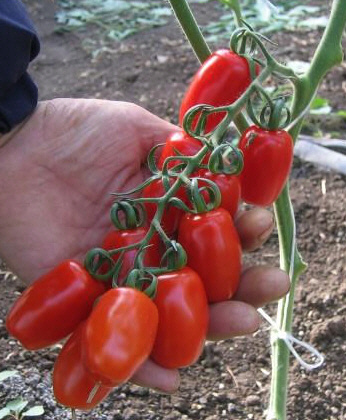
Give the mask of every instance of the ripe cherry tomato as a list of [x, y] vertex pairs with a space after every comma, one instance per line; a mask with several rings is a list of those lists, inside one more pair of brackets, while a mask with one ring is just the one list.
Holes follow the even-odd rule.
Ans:
[[[174, 151], [177, 150], [181, 155], [188, 156], [192, 156], [196, 154], [203, 147], [201, 142], [185, 133], [185, 132], [181, 130], [176, 132], [175, 132], [168, 137], [165, 144], [162, 149], [160, 157], [158, 163], [158, 168], [162, 169], [165, 159], [169, 157], [175, 156], [178, 154]], [[181, 163], [178, 158], [177, 160], [173, 160], [169, 163], [168, 168], [171, 168], [180, 163]], [[202, 163], [207, 163], [209, 154], [208, 153]]]
[[179, 227], [178, 240], [187, 253], [188, 259], [188, 265], [196, 271], [200, 276], [203, 282], [209, 302], [215, 302], [227, 300], [233, 296], [237, 289], [239, 281], [241, 268], [241, 248], [239, 239], [230, 214], [224, 208], [219, 208], [209, 212], [198, 214], [186, 214], [182, 217], [181, 222]]
[[250, 126], [243, 134], [239, 142], [239, 147], [242, 151], [244, 156], [244, 166], [240, 176], [242, 198], [245, 202], [261, 206], [269, 206], [276, 200], [283, 188], [289, 174], [293, 158], [293, 144], [292, 139], [286, 131], [282, 130], [269, 131], [256, 126]]
[[100, 385], [95, 395], [89, 403], [87, 402], [90, 394], [93, 390], [97, 383], [91, 374], [86, 369], [82, 361], [82, 337], [86, 322], [82, 322], [64, 345], [58, 356], [54, 366], [53, 377], [53, 387], [55, 398], [59, 403], [71, 408], [86, 410], [93, 408], [107, 396], [111, 390], [111, 388]]
[[[142, 240], [145, 236], [148, 230], [146, 227], [136, 227], [138, 228], [125, 230], [115, 230], [108, 233], [105, 238], [102, 244], [102, 249], [109, 250], [134, 244]], [[151, 246], [146, 249], [144, 256], [144, 264], [147, 266], [159, 266], [160, 262], [160, 251], [159, 253], [160, 241], [158, 235], [154, 235], [151, 241]], [[133, 267], [134, 262], [138, 249], [130, 250], [125, 253], [121, 270], [118, 279], [118, 284], [122, 285], [128, 273]], [[114, 254], [113, 257], [114, 261], [118, 260], [120, 254]]]
[[85, 333], [83, 337], [83, 359], [86, 367], [92, 374], [96, 380], [107, 386], [115, 386], [127, 381], [149, 356], [153, 346], [156, 334], [158, 322], [158, 311], [152, 300], [139, 290], [126, 287], [120, 287], [108, 291], [102, 296], [93, 310], [86, 323]]
[[[214, 106], [223, 106], [231, 104], [238, 99], [251, 83], [251, 77], [249, 65], [246, 59], [227, 49], [220, 49], [212, 54], [201, 66], [195, 75], [183, 99], [180, 110], [179, 119], [180, 124], [182, 124], [185, 113], [192, 107], [199, 104], [206, 104]], [[206, 132], [211, 131], [222, 119], [226, 113], [218, 113], [208, 117], [206, 128]]]
[[[220, 206], [226, 210], [234, 217], [238, 209], [240, 198], [241, 193], [240, 186], [240, 181], [238, 176], [225, 174], [215, 174], [205, 169], [201, 169], [198, 173], [198, 177], [206, 178], [214, 182], [219, 187], [222, 197]], [[208, 194], [205, 192], [203, 192], [204, 199], [208, 199]], [[202, 187], [205, 184], [201, 181], [198, 185]]]
[[86, 319], [91, 311], [95, 299], [105, 291], [105, 285], [93, 279], [80, 263], [70, 260], [66, 260], [34, 282], [17, 300], [7, 316], [6, 325], [9, 333], [18, 339], [26, 349], [35, 350], [49, 346], [59, 341], [74, 331], [81, 322]]
[[[169, 236], [173, 235], [178, 228], [179, 222], [182, 215], [183, 211], [174, 206], [169, 205], [169, 206], [165, 208], [161, 221], [161, 225], [167, 235]], [[166, 191], [163, 186], [161, 179], [155, 180], [149, 185], [143, 189], [142, 193], [142, 197], [160, 197], [164, 195]], [[147, 214], [149, 223], [153, 218], [157, 209], [157, 205], [154, 203], [145, 203], [145, 207]], [[182, 187], [178, 192], [177, 196], [183, 200], [187, 199], [186, 198], [185, 192]], [[172, 179], [171, 184], [172, 185], [174, 181]]]
[[173, 369], [188, 366], [195, 362], [201, 354], [206, 336], [208, 324], [208, 305], [206, 296], [202, 281], [197, 273], [188, 266], [183, 269], [167, 273], [159, 276], [158, 281], [157, 294], [154, 301], [158, 309], [159, 317], [158, 329], [154, 346], [151, 357], [155, 362], [164, 367]]

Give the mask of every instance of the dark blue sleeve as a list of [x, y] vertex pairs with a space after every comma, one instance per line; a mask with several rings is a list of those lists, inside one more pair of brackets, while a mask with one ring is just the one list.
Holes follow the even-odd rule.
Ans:
[[18, 0], [0, 0], [0, 133], [5, 133], [11, 130], [17, 124], [24, 120], [36, 107], [38, 98], [38, 94], [36, 86], [27, 72], [29, 62], [35, 58], [39, 52], [39, 41], [34, 27], [28, 16], [24, 5]]

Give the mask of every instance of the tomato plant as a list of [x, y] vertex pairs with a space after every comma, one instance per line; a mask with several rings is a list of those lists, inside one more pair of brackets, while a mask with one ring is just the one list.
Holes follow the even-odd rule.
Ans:
[[106, 292], [100, 299], [90, 315], [86, 323], [85, 333], [83, 337], [83, 361], [96, 380], [107, 386], [115, 386], [127, 381], [147, 358], [152, 350], [156, 334], [158, 322], [158, 311], [152, 300], [139, 290], [127, 287], [120, 287]]
[[80, 263], [72, 260], [66, 260], [53, 269], [36, 280], [31, 286], [27, 288], [13, 306], [6, 319], [6, 326], [11, 335], [18, 339], [26, 349], [35, 350], [49, 346], [59, 341], [74, 331], [81, 321], [87, 318], [92, 309], [95, 299], [105, 291], [105, 287], [103, 283], [94, 280], [83, 267]]
[[241, 189], [241, 194], [242, 198], [245, 202], [261, 206], [269, 206], [276, 200], [283, 188], [288, 176], [291, 166], [293, 158], [293, 141], [289, 134], [283, 130], [277, 130], [271, 131], [255, 126], [250, 126], [241, 137], [239, 143], [239, 147], [242, 151], [244, 156], [244, 168], [240, 175]]
[[208, 307], [207, 300], [203, 284], [198, 274], [188, 266], [181, 269], [163, 274], [158, 277], [157, 293], [154, 302], [158, 308], [159, 320], [158, 329], [153, 349], [151, 353], [151, 358], [160, 365], [167, 368], [180, 368], [190, 365], [196, 361], [201, 354], [206, 336], [208, 324]]
[[229, 212], [222, 208], [219, 208], [208, 212], [199, 214], [185, 214], [182, 219], [179, 227], [178, 240], [187, 253], [188, 259], [188, 265], [196, 271], [200, 276], [203, 282], [209, 302], [216, 302], [226, 300], [232, 297], [237, 289], [239, 281], [241, 268], [241, 248], [238, 236]]
[[[216, 107], [231, 104], [244, 92], [251, 82], [251, 75], [249, 65], [247, 59], [227, 49], [220, 49], [210, 55], [204, 62], [195, 75], [185, 94], [180, 107], [179, 120], [181, 125], [185, 114], [192, 106], [203, 104], [211, 105]], [[223, 118], [226, 112], [220, 112], [209, 116], [206, 124], [205, 131], [209, 133]]]
[[71, 408], [84, 410], [93, 408], [107, 396], [111, 390], [111, 388], [100, 385], [90, 402], [87, 402], [90, 394], [97, 384], [90, 372], [86, 369], [82, 360], [82, 338], [85, 327], [85, 322], [82, 322], [64, 345], [59, 354], [54, 365], [53, 376], [53, 384], [54, 396], [59, 403]]

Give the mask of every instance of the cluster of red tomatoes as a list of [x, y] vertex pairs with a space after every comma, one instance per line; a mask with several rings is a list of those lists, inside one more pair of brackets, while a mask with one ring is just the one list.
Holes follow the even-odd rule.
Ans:
[[[53, 386], [57, 401], [69, 407], [89, 410], [107, 396], [112, 388], [127, 381], [149, 357], [161, 366], [168, 368], [181, 368], [194, 363], [201, 354], [208, 329], [208, 303], [229, 300], [237, 290], [241, 267], [241, 247], [233, 221], [241, 197], [247, 202], [259, 205], [269, 205], [277, 198], [287, 177], [292, 158], [292, 141], [284, 130], [272, 132], [253, 126], [244, 133], [239, 144], [244, 156], [244, 168], [239, 176], [213, 172], [199, 168], [189, 176], [197, 178], [205, 204], [211, 198], [202, 187], [213, 181], [221, 192], [221, 206], [197, 213], [187, 212], [173, 205], [166, 206], [161, 219], [161, 227], [167, 237], [174, 239], [187, 254], [187, 266], [183, 264], [174, 269], [156, 272], [155, 292], [151, 299], [146, 293], [148, 278], [141, 281], [142, 287], [130, 287], [139, 283], [128, 280], [141, 274], [139, 269], [133, 270], [139, 249], [130, 245], [139, 243], [148, 235], [149, 225], [136, 225], [110, 232], [103, 241], [102, 250], [131, 247], [121, 254], [122, 264], [117, 272], [116, 287], [96, 279], [77, 261], [67, 260], [40, 278], [22, 294], [9, 313], [6, 324], [9, 332], [27, 348], [33, 350], [50, 346], [69, 336], [56, 361], [53, 374]], [[184, 99], [181, 110], [181, 117], [192, 106], [202, 103], [218, 106], [231, 103], [240, 96], [251, 82], [247, 60], [227, 50], [221, 50], [211, 56], [196, 75]], [[202, 148], [201, 142], [179, 130], [168, 138], [162, 150], [157, 166], [161, 170], [167, 158], [175, 157], [196, 155]], [[160, 267], [162, 240], [155, 233], [145, 251], [143, 261], [145, 267]], [[157, 177], [142, 190], [142, 197], [162, 197], [168, 190], [161, 177]], [[149, 223], [155, 217], [157, 206], [154, 202], [144, 202]], [[217, 115], [207, 122], [208, 130], [212, 130], [223, 116]], [[187, 201], [186, 191], [182, 188], [176, 193], [183, 203]], [[111, 254], [115, 264], [120, 254]], [[174, 168], [176, 161], [171, 159], [168, 166]], [[202, 163], [207, 164], [208, 153]]]

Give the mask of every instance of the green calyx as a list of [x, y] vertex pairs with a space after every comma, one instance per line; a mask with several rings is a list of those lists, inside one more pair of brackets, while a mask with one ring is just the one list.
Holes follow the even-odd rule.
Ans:
[[[189, 212], [198, 214], [201, 213], [205, 213], [219, 207], [221, 200], [221, 193], [219, 187], [211, 180], [199, 177], [197, 177], [192, 179], [190, 184], [187, 188], [188, 197], [192, 205], [192, 210]], [[208, 184], [200, 187], [198, 183]], [[207, 196], [207, 201], [205, 198], [205, 193]]]
[[125, 281], [124, 286], [134, 288], [141, 291], [145, 294], [151, 299], [154, 299], [156, 295], [158, 281], [157, 276], [148, 270], [142, 269], [138, 269], [134, 268], [136, 269], [131, 270], [127, 277]]
[[181, 244], [173, 240], [170, 245], [162, 256], [160, 265], [167, 268], [167, 271], [173, 271], [181, 269], [186, 266], [187, 262], [187, 255], [184, 249]]
[[111, 209], [110, 213], [110, 217], [112, 222], [116, 228], [120, 230], [135, 229], [144, 225], [146, 218], [146, 213], [144, 207], [142, 203], [135, 203], [130, 200], [123, 199], [114, 203]]
[[[114, 272], [114, 261], [109, 253], [105, 250], [101, 248], [94, 248], [89, 250], [86, 255], [84, 261], [84, 267], [92, 277], [98, 280], [106, 282], [113, 276]], [[99, 272], [102, 266], [102, 273]]]
[[228, 143], [223, 143], [215, 148], [211, 154], [208, 163], [208, 168], [210, 172], [215, 173], [222, 173], [231, 175], [235, 175], [239, 174], [242, 170], [243, 166], [243, 155], [240, 149], [237, 148]]
[[287, 127], [291, 119], [291, 115], [290, 111], [286, 105], [284, 99], [281, 97], [272, 99], [267, 95], [266, 96], [267, 101], [260, 111], [259, 118], [256, 116], [251, 102], [249, 101], [247, 105], [247, 111], [250, 117], [255, 124], [263, 129], [272, 131], [284, 129]]

